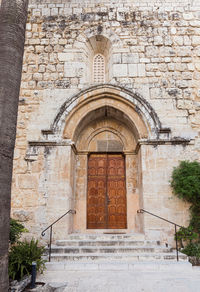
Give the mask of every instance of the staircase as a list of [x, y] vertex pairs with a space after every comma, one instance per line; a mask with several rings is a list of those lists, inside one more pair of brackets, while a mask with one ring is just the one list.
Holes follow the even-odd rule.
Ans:
[[48, 283], [55, 286], [64, 286], [58, 291], [69, 292], [125, 292], [123, 291], [146, 292], [171, 292], [178, 290], [186, 292], [196, 292], [200, 284], [200, 270], [194, 270], [184, 254], [179, 253], [179, 262], [176, 261], [176, 253], [172, 248], [163, 246], [157, 241], [150, 241], [145, 239], [144, 235], [139, 234], [71, 234], [64, 240], [59, 240], [52, 247], [51, 261], [46, 264], [47, 269], [44, 274], [38, 275], [37, 280]]
[[[145, 240], [144, 235], [140, 234], [94, 234], [96, 235], [88, 234], [81, 235], [75, 234], [70, 234], [66, 240], [58, 240], [52, 248], [51, 261], [54, 262], [88, 262], [92, 263], [105, 262], [117, 262], [124, 261], [122, 262], [149, 261], [154, 261], [158, 260], [161, 261], [168, 260], [176, 261], [176, 252], [171, 248], [160, 245], [160, 241], [151, 241]], [[179, 254], [179, 260], [183, 261], [187, 261], [187, 256], [183, 254]]]

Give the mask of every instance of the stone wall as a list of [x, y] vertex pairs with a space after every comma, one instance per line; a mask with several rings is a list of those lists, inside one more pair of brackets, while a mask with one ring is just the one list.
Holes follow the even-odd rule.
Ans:
[[[41, 4], [37, 1], [36, 4], [30, 4], [30, 13], [27, 25], [27, 33], [24, 71], [21, 89], [21, 103], [29, 103], [31, 129], [30, 136], [38, 138], [42, 128], [49, 127], [52, 121], [52, 116], [63, 102], [75, 92], [91, 85], [92, 79], [86, 79], [87, 74], [85, 64], [86, 43], [93, 36], [100, 33], [111, 41], [113, 51], [112, 56], [112, 77], [108, 82], [120, 84], [136, 90], [146, 98], [158, 113], [163, 124], [173, 129], [176, 136], [182, 134], [184, 129], [184, 136], [191, 136], [190, 124], [194, 129], [198, 127], [199, 115], [197, 111], [199, 107], [199, 90], [198, 86], [200, 63], [199, 59], [200, 53], [200, 25], [199, 12], [197, 3], [189, 9], [187, 3], [178, 7], [177, 3], [167, 1], [155, 2], [151, 1], [147, 7], [144, 2], [128, 4], [128, 1], [124, 1], [120, 4], [105, 5], [105, 0], [101, 5], [96, 1], [87, 2], [87, 6], [81, 9], [81, 3], [70, 1], [42, 1], [50, 4]], [[37, 115], [37, 120], [34, 126], [32, 122]]]
[[[199, 135], [200, 118], [200, 2], [188, 0], [176, 1], [169, 0], [163, 1], [124, 0], [120, 1], [102, 1], [30, 0], [22, 81], [19, 108], [16, 146], [15, 150], [12, 204], [14, 216], [27, 222], [27, 227], [37, 236], [42, 227], [58, 216], [54, 213], [50, 216], [43, 212], [43, 206], [47, 206], [49, 201], [49, 195], [59, 191], [61, 195], [58, 214], [62, 216], [62, 192], [67, 189], [70, 197], [65, 199], [64, 207], [73, 194], [66, 184], [73, 185], [73, 176], [74, 170], [70, 170], [71, 176], [67, 183], [65, 175], [61, 177], [54, 183], [50, 181], [49, 170], [56, 177], [56, 167], [66, 168], [62, 163], [62, 153], [58, 154], [56, 160], [49, 161], [45, 151], [49, 152], [49, 146], [44, 146], [38, 151], [29, 153], [29, 142], [45, 140], [41, 130], [49, 130], [61, 106], [75, 94], [86, 88], [93, 86], [91, 65], [94, 52], [102, 52], [106, 54], [108, 70], [108, 83], [121, 86], [139, 94], [150, 104], [157, 114], [163, 127], [171, 128], [171, 137], [191, 140], [189, 147], [177, 146], [178, 154], [173, 147], [160, 146], [165, 153], [144, 148], [141, 166], [141, 179], [147, 179], [152, 168], [156, 168], [152, 192], [157, 195], [160, 186], [167, 197], [171, 197], [171, 191], [169, 185], [170, 174], [173, 168], [181, 159], [199, 160], [200, 133]], [[164, 211], [165, 216], [172, 216], [176, 220], [186, 219], [186, 206], [179, 202], [180, 213]], [[157, 164], [158, 162], [165, 173], [167, 164], [167, 174], [162, 178], [163, 182], [161, 186], [160, 171]], [[148, 190], [144, 207], [148, 207]], [[149, 182], [140, 192], [146, 192]], [[60, 181], [62, 190], [57, 186]], [[169, 162], [167, 156], [172, 155]], [[52, 148], [52, 152], [59, 151]], [[106, 50], [101, 49], [105, 46]]]

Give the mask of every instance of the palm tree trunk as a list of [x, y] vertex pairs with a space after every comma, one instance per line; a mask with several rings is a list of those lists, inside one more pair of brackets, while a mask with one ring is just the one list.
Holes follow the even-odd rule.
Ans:
[[16, 127], [19, 93], [21, 78], [23, 55], [24, 50], [25, 30], [27, 15], [28, 0], [2, 0], [0, 12], [0, 291], [8, 291], [8, 257], [9, 235], [10, 209], [10, 200], [14, 147], [15, 143]]

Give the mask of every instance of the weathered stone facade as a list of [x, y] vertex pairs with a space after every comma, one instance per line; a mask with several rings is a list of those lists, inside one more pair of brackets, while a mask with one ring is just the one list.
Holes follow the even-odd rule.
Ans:
[[[109, 140], [122, 145], [120, 151], [124, 153], [126, 162], [127, 218], [127, 232], [145, 232], [147, 237], [165, 242], [173, 241], [173, 227], [147, 215], [137, 214], [137, 209], [142, 208], [183, 225], [188, 223], [188, 205], [179, 200], [172, 195], [169, 182], [173, 168], [181, 160], [199, 160], [200, 138], [200, 2], [189, 0], [176, 1], [164, 0], [125, 0], [121, 1], [95, 0], [80, 1], [74, 0], [30, 0], [18, 120], [17, 136], [15, 152], [12, 197], [12, 213], [14, 217], [23, 221], [34, 236], [39, 237], [42, 230], [70, 208], [77, 210], [76, 215], [70, 215], [58, 223], [53, 238], [64, 238], [69, 232], [92, 232], [86, 228], [87, 168], [88, 152], [113, 152]], [[96, 54], [103, 56], [105, 61], [105, 84], [94, 84], [93, 59]], [[107, 141], [106, 145], [100, 147], [99, 141]], [[120, 148], [113, 148], [115, 153]]]

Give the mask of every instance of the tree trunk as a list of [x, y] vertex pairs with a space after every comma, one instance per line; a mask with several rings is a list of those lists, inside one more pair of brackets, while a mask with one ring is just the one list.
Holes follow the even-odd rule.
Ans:
[[0, 12], [0, 291], [8, 291], [8, 251], [9, 243], [10, 201], [13, 160], [13, 155], [15, 142], [18, 105], [19, 91], [20, 87], [22, 67], [25, 35], [25, 29], [27, 14], [28, 0], [2, 0]]

